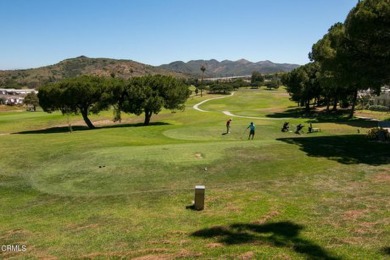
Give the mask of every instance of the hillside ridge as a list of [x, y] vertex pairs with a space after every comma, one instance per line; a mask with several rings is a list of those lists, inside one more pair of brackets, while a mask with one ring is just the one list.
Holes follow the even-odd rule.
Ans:
[[258, 71], [265, 74], [270, 73], [283, 72], [287, 72], [299, 66], [298, 64], [278, 63], [274, 63], [268, 60], [254, 63], [244, 59], [240, 59], [236, 61], [227, 60], [219, 61], [214, 59], [206, 60], [192, 60], [187, 62], [177, 61], [158, 66], [154, 66], [145, 64], [131, 60], [106, 58], [91, 58], [83, 55], [73, 58], [65, 59], [55, 64], [36, 68], [13, 70], [0, 70], [0, 88], [27, 88], [36, 89], [43, 85], [61, 80], [65, 78], [76, 77], [82, 75], [113, 76], [121, 78], [128, 78], [136, 76], [141, 76], [149, 74], [156, 74], [169, 75], [182, 78], [195, 77], [201, 77], [202, 73], [200, 69], [202, 65], [206, 67], [204, 77], [217, 77], [250, 75], [254, 71]]
[[171, 70], [180, 73], [184, 73], [199, 77], [203, 73], [200, 69], [203, 65], [206, 69], [203, 76], [208, 77], [217, 77], [236, 76], [240, 76], [251, 75], [255, 71], [265, 74], [283, 72], [288, 72], [300, 66], [301, 65], [296, 64], [282, 63], [275, 63], [268, 60], [256, 62], [252, 62], [245, 59], [240, 59], [236, 61], [227, 60], [219, 61], [213, 59], [208, 60], [191, 60], [187, 62], [180, 61], [176, 61], [166, 64], [159, 66], [161, 68]]
[[37, 68], [14, 70], [0, 70], [0, 88], [21, 88], [25, 87], [30, 88], [38, 88], [41, 86], [51, 82], [55, 82], [67, 78], [76, 77], [82, 75], [91, 75], [104, 76], [108, 77], [113, 76], [121, 78], [128, 78], [136, 76], [141, 76], [149, 74], [155, 74], [170, 75], [183, 78], [188, 76], [187, 75], [173, 71], [145, 64], [130, 60], [105, 58], [91, 58], [84, 56], [79, 56], [77, 57], [63, 60], [55, 64]]

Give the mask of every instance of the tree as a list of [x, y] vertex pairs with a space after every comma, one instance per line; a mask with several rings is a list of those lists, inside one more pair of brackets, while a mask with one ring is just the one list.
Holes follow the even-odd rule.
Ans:
[[252, 71], [251, 81], [251, 85], [256, 87], [260, 87], [264, 82], [264, 78], [262, 74], [259, 72], [254, 71], [253, 73]]
[[6, 78], [4, 83], [2, 85], [4, 88], [9, 89], [21, 89], [22, 87], [15, 79], [16, 77], [15, 76], [11, 78]]
[[144, 121], [144, 125], [149, 125], [152, 114], [157, 114], [164, 108], [172, 110], [179, 109], [184, 109], [184, 104], [190, 95], [191, 92], [183, 81], [176, 79], [170, 76], [154, 75], [146, 75], [148, 76], [130, 78], [125, 88], [124, 100], [122, 108], [124, 112], [131, 113], [138, 115], [144, 113], [145, 117]]
[[233, 84], [228, 82], [220, 82], [216, 81], [210, 85], [210, 93], [215, 94], [230, 94], [233, 89]]
[[365, 0], [359, 2], [349, 13], [345, 21], [345, 32], [349, 48], [349, 53], [353, 60], [353, 68], [358, 79], [362, 86], [366, 86], [379, 92], [381, 86], [390, 83], [390, 33], [390, 0]]
[[305, 76], [303, 69], [299, 67], [289, 72], [291, 73], [284, 74], [282, 78], [282, 82], [286, 87], [286, 89], [290, 96], [292, 101], [293, 101], [297, 102], [299, 106], [303, 105], [303, 91]]
[[196, 96], [198, 95], [199, 91], [199, 82], [198, 78], [189, 78], [186, 80], [186, 84], [189, 86], [191, 86], [191, 85], [195, 87], [195, 92]]
[[67, 110], [65, 102], [62, 101], [62, 95], [63, 89], [60, 88], [59, 83], [53, 83], [46, 85], [39, 88], [38, 96], [39, 102], [40, 105], [45, 112], [51, 113], [57, 110], [59, 110], [63, 112]]
[[389, 0], [365, 0], [360, 2], [349, 13], [344, 24], [338, 23], [331, 27], [326, 35], [318, 42], [313, 46], [310, 58], [320, 63], [323, 76], [326, 75], [326, 80], [321, 84], [329, 89], [336, 87], [338, 93], [344, 93], [349, 96], [352, 104], [349, 117], [353, 116], [359, 90], [365, 90], [369, 88], [379, 93], [381, 86], [390, 83], [390, 62], [390, 51], [388, 46], [390, 46], [390, 4]]
[[201, 92], [201, 98], [202, 96], [202, 92], [204, 88], [203, 83], [204, 77], [204, 73], [206, 70], [206, 68], [203, 64], [200, 69], [202, 72], [202, 76], [200, 88]]
[[353, 81], [353, 92], [352, 105], [350, 117], [353, 116], [359, 90], [366, 90], [371, 87], [378, 95], [382, 85], [390, 83], [390, 66], [389, 62], [390, 56], [390, 0], [366, 0], [358, 3], [356, 7], [351, 10], [348, 15], [345, 22], [345, 44], [346, 48], [341, 48], [341, 54], [347, 59], [347, 63], [349, 70], [346, 74], [349, 80]]
[[113, 119], [114, 122], [121, 122], [121, 113], [123, 105], [125, 101], [125, 90], [126, 82], [124, 79], [111, 77], [108, 81], [107, 91], [103, 95], [102, 99], [100, 103], [104, 106], [108, 106], [112, 105], [113, 109], [114, 118]]
[[265, 82], [265, 87], [266, 85], [267, 89], [271, 90], [272, 89], [278, 89], [280, 85], [280, 80], [276, 79], [272, 79], [272, 80]]
[[49, 84], [40, 88], [38, 95], [40, 105], [44, 111], [50, 113], [56, 110], [61, 110], [63, 114], [68, 114], [72, 113], [76, 114], [80, 113], [88, 127], [92, 129], [95, 128], [88, 116], [91, 113], [97, 114], [99, 112], [109, 107], [109, 102], [107, 102], [108, 98], [105, 98], [105, 93], [107, 93], [107, 80], [103, 78], [94, 76], [80, 76], [80, 77], [68, 79], [55, 83]]
[[345, 28], [343, 23], [337, 23], [330, 27], [327, 34], [326, 34], [316, 43], [312, 46], [312, 50], [309, 54], [309, 58], [319, 64], [319, 81], [321, 88], [321, 93], [325, 100], [327, 107], [327, 111], [329, 111], [330, 102], [333, 100], [333, 110], [336, 110], [337, 104], [339, 100], [343, 99], [351, 93], [352, 93], [351, 88], [353, 89], [353, 80], [345, 76], [349, 73], [347, 64], [348, 60], [343, 53], [345, 53]]
[[310, 111], [310, 101], [315, 98], [318, 98], [320, 91], [318, 76], [319, 67], [318, 63], [313, 62], [299, 67], [288, 73], [283, 75], [282, 80], [283, 84], [286, 85], [287, 90], [290, 95], [292, 100], [297, 102], [301, 106], [305, 106], [306, 113]]
[[274, 89], [278, 89], [280, 87], [281, 83], [281, 75], [284, 75], [282, 74], [276, 73], [274, 74], [269, 74], [264, 76], [265, 80], [264, 84], [269, 90]]
[[247, 83], [241, 78], [237, 79], [234, 79], [231, 84], [232, 84], [234, 90], [236, 90], [242, 87], [247, 86]]
[[358, 91], [369, 88], [359, 78], [358, 72], [356, 69], [356, 60], [358, 56], [354, 54], [352, 42], [347, 38], [345, 30], [345, 25], [341, 23], [337, 23], [329, 29], [327, 34], [312, 47], [312, 51], [309, 55], [310, 59], [314, 60], [320, 64], [321, 75], [319, 81], [328, 102], [330, 101], [330, 95], [333, 99], [333, 108], [335, 111], [338, 101], [342, 101], [342, 107], [348, 107], [348, 104], [351, 103], [350, 117], [352, 117], [354, 112]]
[[37, 94], [35, 92], [31, 92], [27, 94], [24, 99], [24, 103], [27, 105], [32, 106], [34, 112], [36, 111], [36, 107], [39, 106], [39, 100]]
[[320, 71], [319, 74], [319, 83], [321, 87], [321, 95], [326, 106], [326, 111], [329, 112], [330, 108], [331, 102], [333, 102], [333, 106], [332, 110], [335, 111], [337, 110], [337, 105], [339, 101], [340, 100], [345, 99], [348, 95], [348, 90], [344, 87], [339, 84], [334, 75], [331, 71]]

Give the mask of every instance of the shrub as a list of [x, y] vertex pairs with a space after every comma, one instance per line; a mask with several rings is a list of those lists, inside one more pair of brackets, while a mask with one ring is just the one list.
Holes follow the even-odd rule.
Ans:
[[209, 93], [212, 94], [231, 94], [229, 93], [233, 90], [233, 86], [231, 84], [227, 83], [219, 83], [217, 82], [210, 85], [209, 89], [210, 89]]
[[372, 111], [388, 111], [390, 110], [389, 107], [380, 105], [370, 105], [368, 109]]
[[268, 88], [266, 89], [278, 89], [280, 85], [278, 81], [274, 80], [270, 81], [268, 81], [263, 84]]
[[342, 108], [348, 108], [350, 105], [349, 101], [344, 99], [342, 101], [341, 99], [340, 106]]
[[383, 141], [390, 140], [390, 134], [388, 130], [387, 129], [379, 128], [373, 128], [369, 130], [367, 134], [367, 138], [371, 140], [378, 140]]

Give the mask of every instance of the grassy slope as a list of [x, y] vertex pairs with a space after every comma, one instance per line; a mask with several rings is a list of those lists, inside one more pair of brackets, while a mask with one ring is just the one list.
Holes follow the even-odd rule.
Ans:
[[[1, 130], [0, 141], [0, 244], [27, 244], [27, 252], [0, 252], [0, 256], [22, 258], [73, 258], [77, 257], [98, 258], [144, 257], [189, 258], [282, 258], [289, 259], [314, 258], [379, 259], [388, 256], [390, 238], [389, 199], [389, 144], [370, 143], [356, 130], [368, 127], [369, 123], [358, 121], [314, 124], [322, 129], [321, 133], [298, 136], [292, 133], [280, 133], [282, 121], [279, 117], [292, 105], [282, 91], [242, 90], [231, 97], [207, 102], [200, 107], [211, 112], [200, 112], [192, 109], [192, 105], [210, 97], [192, 97], [188, 102], [186, 111], [173, 113], [165, 111], [151, 120], [160, 123], [147, 127], [137, 125], [143, 119], [126, 115], [123, 124], [84, 132], [79, 117], [69, 118], [77, 131], [67, 133], [67, 118], [57, 114], [18, 112], [5, 112], [0, 115]], [[196, 184], [206, 184], [206, 210], [199, 212], [184, 209], [193, 200], [193, 189]], [[231, 135], [222, 135], [227, 117], [220, 112], [229, 110], [232, 114], [255, 116], [260, 119], [233, 118]], [[256, 140], [247, 142], [245, 128], [251, 120], [257, 125]], [[111, 112], [106, 112], [92, 118], [103, 123], [111, 118]], [[305, 123], [305, 119], [290, 119], [291, 124]]]

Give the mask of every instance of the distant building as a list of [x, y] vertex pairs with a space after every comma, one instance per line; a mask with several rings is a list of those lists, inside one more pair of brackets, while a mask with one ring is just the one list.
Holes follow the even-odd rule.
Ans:
[[0, 95], [24, 95], [24, 96], [30, 93], [35, 92], [37, 95], [38, 91], [34, 89], [8, 89], [0, 88]]
[[24, 98], [22, 97], [9, 97], [5, 99], [4, 104], [9, 105], [19, 105], [23, 104]]
[[23, 104], [24, 98], [27, 94], [32, 93], [38, 93], [38, 91], [34, 89], [8, 89], [0, 88], [0, 104], [13, 105], [19, 105]]
[[381, 94], [378, 96], [372, 96], [369, 102], [371, 106], [372, 105], [376, 105], [385, 106], [389, 108], [390, 110], [390, 86], [383, 86], [381, 90]]

